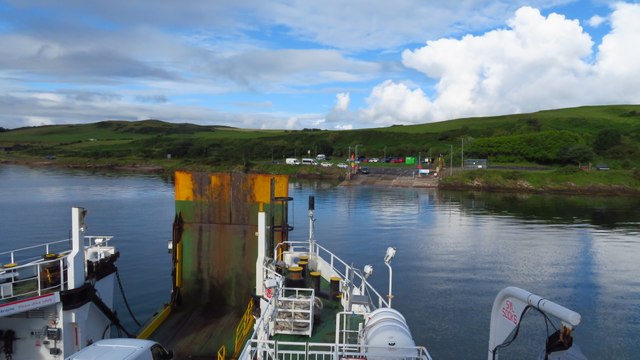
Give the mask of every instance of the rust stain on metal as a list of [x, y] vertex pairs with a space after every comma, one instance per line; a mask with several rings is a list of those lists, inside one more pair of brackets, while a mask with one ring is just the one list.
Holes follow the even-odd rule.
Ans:
[[275, 178], [276, 196], [286, 196], [288, 189], [286, 176], [236, 173], [182, 173], [176, 175], [176, 208], [180, 210], [184, 222], [182, 234], [182, 286], [181, 293], [185, 301], [193, 301], [208, 307], [223, 308], [227, 306], [244, 306], [246, 300], [253, 288], [256, 251], [257, 211], [260, 203], [269, 203], [271, 179]]
[[[271, 179], [275, 178], [275, 197], [288, 197], [288, 177], [280, 175], [267, 175], [236, 173], [204, 173], [176, 172], [175, 180], [176, 218], [178, 222], [174, 228], [174, 251], [181, 251], [174, 258], [174, 275], [180, 279], [174, 279], [174, 291], [171, 305], [175, 307], [165, 324], [151, 337], [166, 344], [174, 350], [178, 357], [201, 356], [214, 357], [223, 337], [233, 331], [255, 286], [255, 263], [257, 256], [257, 214], [260, 203], [269, 204]], [[195, 341], [206, 337], [207, 341]]]

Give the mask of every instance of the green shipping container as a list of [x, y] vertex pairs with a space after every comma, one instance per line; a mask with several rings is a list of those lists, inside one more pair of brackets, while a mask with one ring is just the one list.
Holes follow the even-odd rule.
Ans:
[[406, 157], [405, 159], [405, 163], [411, 165], [417, 164], [416, 163], [416, 158], [414, 157]]

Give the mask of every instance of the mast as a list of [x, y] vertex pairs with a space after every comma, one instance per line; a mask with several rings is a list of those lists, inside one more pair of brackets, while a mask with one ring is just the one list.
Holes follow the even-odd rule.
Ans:
[[263, 269], [266, 253], [267, 244], [266, 233], [266, 214], [264, 211], [264, 204], [260, 202], [259, 206], [258, 219], [258, 230], [257, 234], [258, 238], [258, 254], [256, 262], [256, 295], [260, 296], [264, 295], [263, 294], [264, 269]]
[[83, 236], [85, 228], [84, 222], [84, 218], [86, 214], [86, 209], [79, 207], [72, 207], [72, 250], [68, 257], [68, 285], [69, 289], [74, 289], [83, 285], [85, 281], [85, 257], [83, 245]]
[[313, 254], [314, 252], [314, 221], [315, 223], [314, 214], [314, 210], [315, 198], [312, 194], [309, 197], [309, 208], [308, 212], [309, 216], [309, 255]]

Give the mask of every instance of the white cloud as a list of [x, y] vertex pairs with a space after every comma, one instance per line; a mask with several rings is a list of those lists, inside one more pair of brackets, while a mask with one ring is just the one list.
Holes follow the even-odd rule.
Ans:
[[509, 15], [519, 7], [525, 4], [542, 8], [547, 8], [571, 2], [571, 0], [492, 0], [440, 1], [408, 0], [404, 1], [368, 0], [354, 0], [347, 2], [336, 0], [329, 0], [320, 2], [303, 0], [294, 0], [285, 2], [265, 2], [265, 6], [259, 10], [271, 17], [271, 20], [288, 28], [298, 37], [339, 48], [358, 49], [389, 49], [424, 39], [485, 29], [503, 23]]
[[349, 111], [350, 97], [349, 93], [340, 93], [336, 95], [336, 100], [337, 98], [336, 104], [334, 108], [335, 111]]
[[6, 2], [22, 9], [37, 9], [39, 14], [46, 14], [53, 11], [62, 14], [71, 13], [83, 16], [83, 21], [70, 22], [65, 19], [51, 19], [41, 16], [30, 17], [30, 26], [38, 30], [55, 28], [54, 34], [69, 29], [76, 32], [75, 38], [85, 36], [90, 38], [92, 34], [87, 34], [85, 26], [92, 25], [91, 20], [98, 20], [97, 29], [105, 27], [113, 32], [122, 29], [129, 33], [142, 27], [170, 29], [188, 34], [203, 41], [214, 38], [216, 43], [222, 38], [241, 39], [256, 44], [264, 40], [242, 38], [248, 33], [258, 31], [269, 37], [278, 32], [284, 32], [296, 38], [338, 48], [361, 49], [388, 49], [423, 40], [425, 36], [438, 37], [453, 33], [462, 33], [492, 27], [503, 22], [517, 8], [526, 4], [540, 8], [551, 8], [555, 6], [570, 3], [576, 0], [468, 0], [455, 2], [414, 0], [393, 1], [381, 0], [354, 0], [347, 2], [339, 0], [314, 1], [302, 0], [277, 0], [269, 1], [247, 0], [191, 0], [187, 3], [168, 1], [128, 1], [116, 0], [105, 2], [73, 0], [61, 2], [45, 2], [38, 0], [10, 0]]
[[297, 117], [292, 117], [287, 120], [286, 129], [296, 129], [298, 126], [299, 121]]
[[427, 118], [432, 105], [421, 89], [411, 89], [403, 83], [397, 83], [387, 80], [373, 89], [370, 95], [367, 99], [368, 108], [360, 110], [360, 118], [370, 124], [378, 126], [389, 126], [395, 124], [418, 123], [427, 122]]
[[[636, 45], [640, 34], [640, 4], [630, 4], [618, 3], [611, 15], [611, 32], [604, 36], [601, 44], [598, 48], [598, 54], [595, 69], [599, 88], [603, 87], [615, 97], [621, 96], [626, 99], [640, 102], [640, 89], [637, 85], [640, 81], [640, 47]], [[598, 92], [600, 96], [606, 95]]]
[[570, 20], [559, 14], [542, 16], [538, 10], [530, 7], [520, 8], [508, 23], [508, 28], [495, 30], [476, 36], [468, 35], [458, 39], [443, 39], [427, 42], [426, 46], [413, 50], [405, 50], [402, 55], [403, 64], [437, 81], [434, 94], [430, 100], [420, 89], [409, 90], [404, 84], [386, 81], [373, 89], [368, 101], [368, 108], [361, 111], [361, 116], [378, 124], [409, 123], [445, 120], [453, 118], [534, 111], [542, 109], [604, 103], [640, 103], [640, 47], [632, 46], [640, 34], [640, 4], [617, 4], [611, 16], [612, 31], [603, 40], [594, 59], [593, 43], [589, 35], [584, 32], [577, 20]]
[[602, 17], [598, 15], [593, 15], [587, 22], [587, 24], [592, 27], [597, 27], [599, 26], [606, 21], [606, 18]]
[[269, 125], [268, 128], [283, 128], [290, 129], [315, 128], [320, 128], [326, 122], [325, 118], [318, 114], [310, 114], [299, 114], [294, 116], [290, 116], [286, 121], [286, 126], [282, 126], [283, 122], [281, 119], [283, 117], [274, 117], [270, 120], [277, 122]]
[[[110, 119], [117, 120], [141, 120], [150, 118], [174, 122], [187, 122], [208, 125], [225, 125], [249, 128], [289, 128], [286, 126], [307, 126], [306, 119], [313, 116], [292, 115], [255, 112], [229, 113], [206, 107], [193, 105], [183, 106], [170, 103], [159, 103], [137, 102], [122, 98], [97, 95], [91, 96], [81, 96], [78, 100], [75, 95], [71, 96], [62, 96], [52, 93], [24, 93], [0, 95], [0, 108], [5, 109], [0, 127], [11, 128], [56, 124], [72, 124], [101, 121]], [[315, 118], [321, 117], [315, 114]]]
[[341, 125], [337, 125], [335, 128], [335, 130], [351, 130], [353, 129], [353, 125], [349, 124], [345, 124]]
[[349, 93], [344, 92], [336, 94], [336, 102], [332, 109], [326, 116], [322, 124], [327, 128], [340, 130], [354, 128], [352, 123], [357, 117], [351, 112], [349, 108], [351, 100]]
[[52, 125], [56, 123], [51, 118], [36, 116], [27, 116], [29, 117], [25, 117], [25, 126], [37, 126]]
[[[259, 128], [323, 127], [341, 129], [443, 120], [457, 117], [531, 111], [547, 108], [602, 103], [640, 103], [640, 47], [634, 46], [640, 33], [640, 4], [613, 4], [612, 13], [590, 18], [584, 26], [601, 26], [599, 31], [611, 30], [596, 47], [578, 22], [557, 14], [542, 16], [538, 10], [575, 2], [575, 0], [468, 0], [461, 2], [412, 0], [393, 2], [381, 0], [328, 1], [285, 0], [265, 1], [193, 0], [188, 5], [169, 2], [128, 1], [90, 2], [75, 0], [48, 3], [37, 0], [9, 0], [3, 11], [0, 56], [0, 126], [16, 127], [44, 120], [59, 123], [98, 121], [108, 118], [133, 119], [152, 117], [171, 121]], [[404, 51], [401, 61], [394, 56], [400, 48], [428, 40], [425, 46]], [[75, 13], [81, 21], [70, 22], [58, 14]], [[327, 93], [337, 94], [335, 104], [325, 102]], [[362, 96], [368, 92], [365, 107], [358, 110]], [[244, 113], [226, 112], [230, 106]], [[284, 100], [296, 99], [292, 108]], [[303, 107], [309, 114], [296, 113]]]
[[229, 57], [213, 59], [207, 63], [208, 71], [217, 77], [228, 78], [239, 84], [244, 84], [251, 88], [271, 89], [294, 85], [305, 87], [337, 81], [348, 82], [355, 82], [370, 79], [380, 71], [380, 66], [374, 62], [358, 60], [345, 57], [340, 52], [333, 50], [293, 50], [289, 49], [281, 50], [266, 50], [262, 49], [246, 52]]

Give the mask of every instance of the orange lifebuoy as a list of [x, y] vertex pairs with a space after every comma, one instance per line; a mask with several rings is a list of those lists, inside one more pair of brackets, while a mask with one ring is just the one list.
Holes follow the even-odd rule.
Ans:
[[266, 298], [269, 299], [272, 297], [272, 288], [267, 288], [265, 294]]

